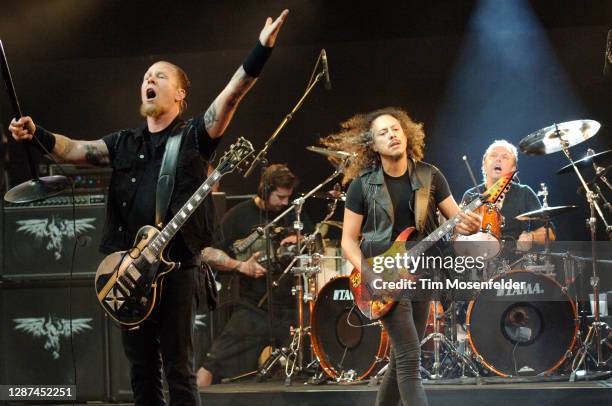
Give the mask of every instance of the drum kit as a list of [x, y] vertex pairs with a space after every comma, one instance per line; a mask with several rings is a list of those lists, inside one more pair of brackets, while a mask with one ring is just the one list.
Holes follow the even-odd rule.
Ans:
[[[487, 247], [480, 254], [486, 258], [488, 272], [464, 277], [495, 281], [504, 278], [523, 283], [520, 290], [482, 290], [472, 295], [463, 307], [453, 299], [446, 302], [432, 301], [426, 335], [422, 342], [423, 376], [432, 379], [495, 375], [504, 377], [547, 375], [568, 372], [572, 380], [581, 368], [605, 369], [610, 367], [609, 360], [604, 359], [602, 346], [612, 348], [609, 326], [601, 320], [597, 299], [592, 317], [586, 317], [586, 306], [581, 305], [575, 284], [578, 272], [588, 279], [595, 298], [599, 298], [598, 266], [612, 262], [599, 259], [593, 247], [590, 257], [579, 257], [573, 252], [552, 252], [548, 233], [552, 219], [574, 210], [577, 206], [548, 206], [548, 189], [542, 184], [538, 195], [544, 198], [540, 209], [519, 214], [517, 221], [542, 221], [547, 232], [542, 251], [511, 251], [520, 256], [511, 263], [506, 257], [508, 244], [501, 239], [505, 220], [495, 204], [481, 206], [482, 223], [480, 232], [466, 238], [454, 236], [451, 243], [457, 255], [475, 255], [461, 250], [473, 246]], [[355, 308], [349, 285], [350, 264], [342, 257], [340, 248], [333, 241], [321, 244], [326, 228], [342, 229], [342, 223], [331, 219], [339, 203], [346, 199], [339, 186], [324, 192], [322, 187], [341, 173], [352, 157], [349, 153], [308, 146], [307, 150], [326, 156], [337, 167], [333, 175], [294, 203], [298, 218], [295, 228], [300, 229], [299, 213], [306, 198], [312, 197], [329, 201], [328, 212], [312, 234], [305, 236], [294, 257], [281, 276], [293, 274], [298, 316], [297, 326], [292, 329], [293, 341], [290, 348], [278, 353], [286, 357], [288, 378], [297, 371], [315, 371], [311, 381], [322, 382], [329, 380], [344, 382], [376, 380], [385, 372], [391, 344], [381, 324], [365, 318]], [[562, 151], [571, 163], [556, 172], [562, 174], [574, 171], [580, 180], [591, 211], [588, 221], [594, 247], [598, 215], [609, 239], [611, 231], [599, 203], [611, 210], [599, 185], [612, 189], [605, 175], [612, 161], [612, 150], [596, 153], [590, 150], [584, 158], [572, 160], [569, 148], [595, 135], [601, 126], [593, 120], [577, 120], [547, 127], [528, 135], [519, 144], [521, 152], [533, 156]], [[595, 177], [587, 183], [579, 170], [595, 168]], [[260, 375], [266, 375], [277, 359], [260, 368]], [[311, 362], [305, 366], [305, 350], [310, 350]], [[584, 268], [584, 263], [593, 266], [589, 275]], [[484, 244], [460, 244], [461, 240]], [[463, 309], [466, 319], [460, 320]], [[305, 317], [307, 307], [310, 318]]]

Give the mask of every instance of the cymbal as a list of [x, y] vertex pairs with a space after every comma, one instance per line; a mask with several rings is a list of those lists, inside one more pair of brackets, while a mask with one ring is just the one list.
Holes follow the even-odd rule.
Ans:
[[22, 183], [10, 189], [4, 196], [5, 201], [16, 204], [21, 203], [28, 203], [42, 200], [59, 194], [70, 186], [70, 181], [65, 176], [57, 175], [44, 177], [30, 180]]
[[329, 200], [340, 200], [345, 201], [346, 199], [346, 194], [343, 192], [335, 190], [329, 190], [331, 191], [321, 192], [317, 192], [311, 195], [311, 197], [312, 197]]
[[322, 224], [327, 224], [327, 225], [335, 227], [342, 230], [343, 226], [343, 222], [342, 221], [338, 221], [328, 220], [327, 221], [323, 221]]
[[516, 219], [521, 221], [538, 220], [546, 220], [575, 209], [579, 206], [572, 205], [570, 206], [564, 206], [544, 207], [540, 209], [523, 213], [515, 217]]
[[[581, 169], [591, 165], [593, 163], [603, 167], [608, 166], [612, 164], [612, 150], [608, 150], [602, 152], [590, 155], [586, 155], [582, 158], [573, 162], [577, 167]], [[557, 171], [557, 174], [563, 174], [572, 171], [572, 165], [568, 164]]]
[[330, 150], [330, 149], [313, 146], [307, 146], [306, 149], [312, 152], [314, 152], [328, 157], [343, 158], [347, 158], [352, 156], [354, 155], [344, 151], [342, 151]]
[[533, 132], [522, 139], [519, 144], [521, 152], [528, 155], [542, 155], [557, 152], [563, 149], [563, 144], [567, 143], [568, 147], [576, 145], [590, 138], [596, 134], [602, 125], [594, 120], [584, 119], [586, 120], [576, 120], [552, 125]]

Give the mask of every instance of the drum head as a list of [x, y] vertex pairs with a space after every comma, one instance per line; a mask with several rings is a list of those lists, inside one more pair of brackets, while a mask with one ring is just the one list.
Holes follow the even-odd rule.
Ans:
[[353, 297], [349, 288], [349, 277], [339, 277], [332, 280], [322, 288], [318, 295], [311, 317], [312, 339], [315, 352], [322, 366], [327, 374], [333, 378], [354, 371], [355, 378], [361, 379], [378, 370], [379, 358], [385, 357], [388, 349], [386, 334], [382, 334], [382, 330], [379, 324], [364, 326], [373, 322], [362, 316], [358, 309], [354, 306]]
[[516, 270], [498, 276], [492, 280], [511, 279], [515, 282], [525, 282], [524, 289], [492, 289], [482, 290], [468, 308], [467, 320], [469, 341], [475, 353], [481, 356], [485, 365], [494, 372], [500, 375], [534, 375], [555, 370], [565, 361], [566, 354], [574, 345], [577, 330], [576, 325], [577, 314], [573, 303], [557, 282], [548, 277], [521, 270]]

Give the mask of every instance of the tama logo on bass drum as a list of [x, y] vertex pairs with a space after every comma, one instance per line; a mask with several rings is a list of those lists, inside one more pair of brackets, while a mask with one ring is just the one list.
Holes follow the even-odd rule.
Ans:
[[338, 301], [353, 300], [354, 299], [353, 295], [349, 289], [335, 289], [333, 295], [333, 299], [334, 301]]
[[514, 296], [537, 295], [545, 294], [544, 288], [540, 286], [540, 283], [536, 283], [520, 282], [521, 287], [517, 289], [513, 288], [507, 289], [497, 289], [497, 297]]

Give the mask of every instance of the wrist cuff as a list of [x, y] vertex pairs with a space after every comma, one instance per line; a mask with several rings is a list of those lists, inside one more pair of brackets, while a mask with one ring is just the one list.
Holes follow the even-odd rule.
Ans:
[[269, 58], [272, 52], [273, 48], [263, 46], [258, 40], [256, 45], [251, 51], [242, 64], [243, 68], [248, 75], [256, 79], [260, 74], [265, 64]]
[[35, 146], [44, 154], [49, 154], [53, 151], [56, 141], [55, 137], [52, 133], [40, 126], [36, 125], [36, 129], [34, 135], [34, 137], [37, 139], [32, 141]]

